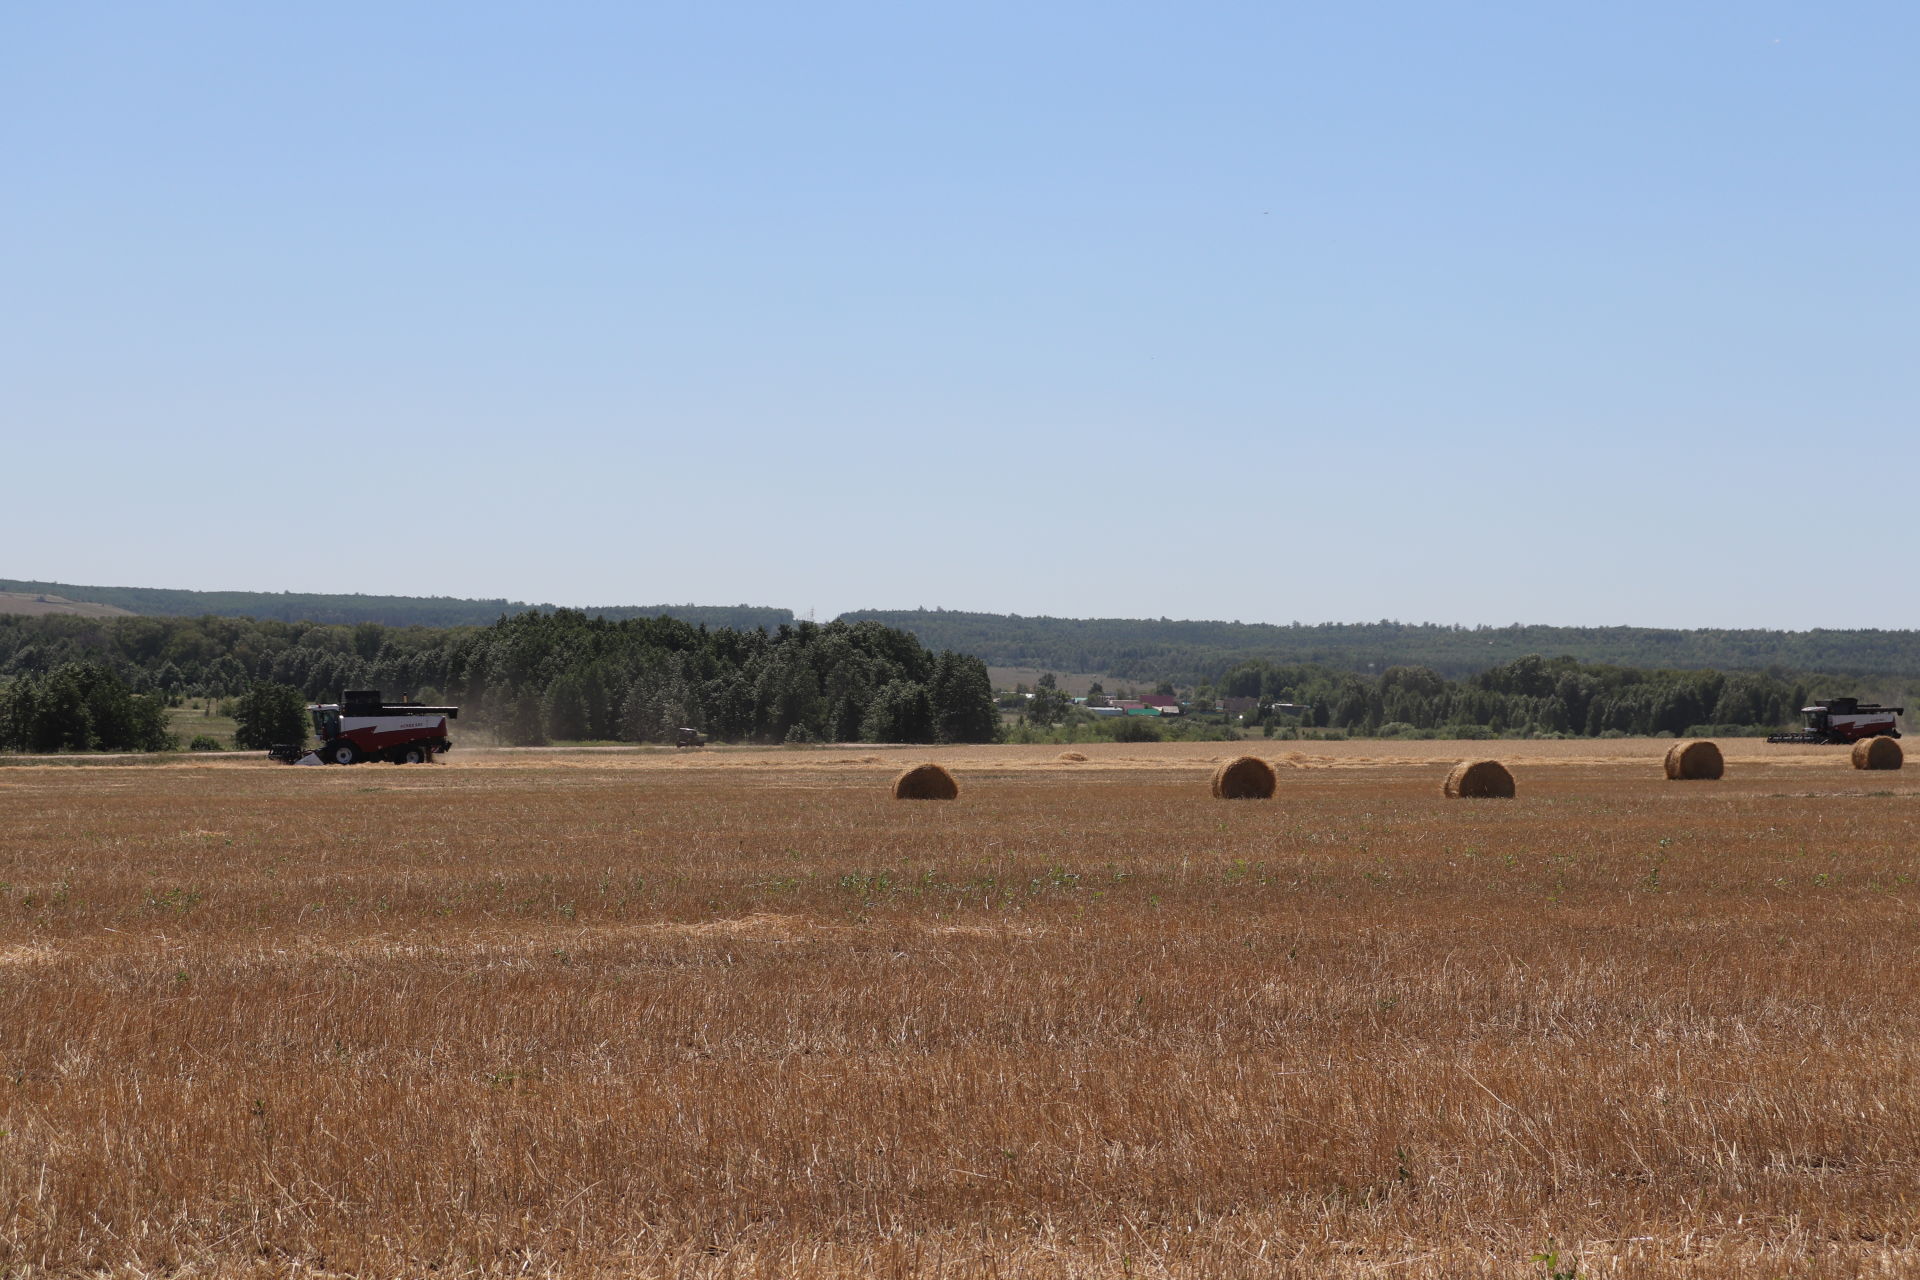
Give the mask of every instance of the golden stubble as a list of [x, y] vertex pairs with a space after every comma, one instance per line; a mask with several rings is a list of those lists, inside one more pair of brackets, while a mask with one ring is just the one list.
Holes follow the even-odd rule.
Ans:
[[[914, 806], [889, 799], [899, 752], [480, 755], [442, 766], [297, 769], [251, 764], [0, 768], [0, 1271], [22, 1274], [1104, 1275], [1544, 1275], [1547, 1251], [1585, 1275], [1896, 1275], [1911, 1272], [1920, 1103], [1916, 1090], [1916, 790], [1907, 773], [1856, 773], [1843, 752], [1728, 746], [1727, 777], [1709, 787], [1668, 786], [1658, 744], [1252, 744], [1281, 768], [1275, 799], [1225, 805], [1208, 797], [1208, 774], [1236, 744], [1113, 747], [917, 750], [961, 777], [958, 801]], [[1520, 784], [1513, 801], [1446, 801], [1437, 781], [1462, 754], [1499, 755]]]

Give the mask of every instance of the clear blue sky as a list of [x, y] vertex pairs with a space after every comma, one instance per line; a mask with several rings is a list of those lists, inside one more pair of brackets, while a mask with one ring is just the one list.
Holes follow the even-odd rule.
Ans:
[[917, 605], [1067, 615], [1731, 626], [1920, 626], [1908, 520], [1915, 477], [1920, 201], [1920, 10], [1908, 3], [1514, 3], [1473, 4], [327, 4], [40, 4], [0, 10], [0, 575], [122, 585], [502, 596], [567, 603], [760, 602], [816, 611]]

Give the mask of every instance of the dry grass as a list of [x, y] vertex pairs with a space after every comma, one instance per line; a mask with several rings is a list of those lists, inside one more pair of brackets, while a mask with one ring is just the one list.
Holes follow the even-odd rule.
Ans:
[[1663, 744], [1509, 744], [1525, 786], [1508, 805], [1449, 805], [1434, 784], [1449, 760], [1354, 743], [1294, 762], [1285, 805], [1215, 805], [1195, 783], [1213, 763], [1193, 750], [1088, 751], [1083, 765], [974, 748], [964, 799], [935, 807], [892, 803], [883, 764], [827, 752], [780, 770], [583, 756], [302, 771], [246, 762], [0, 768], [0, 1274], [227, 1275], [1130, 1276], [1542, 1276], [1548, 1244], [1583, 1277], [1912, 1275], [1919, 1136], [1919, 787], [1853, 773], [1844, 753], [1788, 749], [1711, 788], [1666, 788], [1649, 771]]

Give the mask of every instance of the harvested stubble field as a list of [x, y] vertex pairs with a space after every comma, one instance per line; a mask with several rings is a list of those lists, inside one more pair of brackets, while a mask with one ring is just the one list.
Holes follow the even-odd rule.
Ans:
[[[1260, 744], [1281, 769], [1274, 801], [1213, 801], [1207, 777], [1232, 745], [1031, 748], [660, 753], [457, 753], [443, 766], [296, 769], [243, 760], [0, 769], [0, 1274], [948, 1276], [1896, 1276], [1920, 1269], [1918, 779], [1857, 773], [1838, 749], [1730, 745], [1724, 781], [1666, 782], [1660, 742], [1497, 744], [1519, 783], [1515, 801], [1444, 800], [1446, 766], [1491, 744]], [[951, 804], [891, 801], [891, 776], [917, 758], [940, 759], [964, 784]]]

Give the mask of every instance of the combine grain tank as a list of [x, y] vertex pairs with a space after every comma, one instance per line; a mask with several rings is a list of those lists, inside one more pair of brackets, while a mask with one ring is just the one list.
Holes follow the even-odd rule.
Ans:
[[1849, 744], [1864, 739], [1879, 736], [1899, 738], [1896, 717], [1904, 713], [1904, 708], [1859, 701], [1855, 698], [1835, 698], [1819, 701], [1801, 709], [1807, 720], [1807, 729], [1797, 733], [1772, 735], [1767, 739], [1771, 743]]
[[275, 747], [271, 755], [293, 764], [350, 764], [378, 760], [400, 763], [427, 763], [435, 753], [452, 749], [447, 734], [447, 721], [458, 716], [458, 707], [422, 705], [410, 702], [384, 703], [380, 691], [347, 691], [338, 704], [310, 704], [307, 709], [321, 744], [315, 751], [302, 755], [293, 747]]

